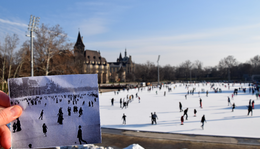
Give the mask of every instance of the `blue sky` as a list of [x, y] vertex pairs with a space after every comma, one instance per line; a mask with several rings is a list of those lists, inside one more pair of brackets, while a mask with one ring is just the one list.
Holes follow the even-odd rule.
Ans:
[[254, 0], [171, 0], [164, 0], [160, 1], [152, 0], [81, 0], [74, 1], [68, 0], [59, 0], [53, 1], [49, 0], [39, 1], [28, 0], [20, 1], [9, 0], [0, 2], [0, 41], [3, 42], [3, 37], [7, 34], [17, 33], [20, 39], [20, 44], [29, 39], [25, 35], [31, 14], [40, 17], [40, 22], [51, 26], [59, 24], [68, 35], [70, 42], [76, 42], [78, 30], [80, 30], [85, 45], [87, 49], [100, 51], [102, 56], [106, 58], [109, 62], [116, 61], [120, 53], [124, 54], [125, 47], [127, 50], [127, 54], [132, 56], [133, 61], [137, 63], [144, 63], [148, 61], [156, 63], [158, 55], [160, 55], [160, 65], [164, 66], [168, 64], [176, 66], [187, 60], [194, 62], [196, 59], [202, 61], [204, 66], [215, 66], [223, 58], [232, 55], [240, 62], [245, 62], [259, 53], [260, 43], [260, 1]]

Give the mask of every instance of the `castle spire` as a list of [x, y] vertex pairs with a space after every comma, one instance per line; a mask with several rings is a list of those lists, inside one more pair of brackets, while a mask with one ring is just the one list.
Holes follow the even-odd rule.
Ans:
[[78, 45], [83, 45], [84, 48], [85, 46], [82, 40], [82, 35], [81, 37], [80, 32], [78, 32], [78, 35], [77, 40], [75, 46]]
[[125, 57], [127, 57], [127, 51], [125, 47]]
[[120, 51], [119, 60], [122, 60], [122, 56]]

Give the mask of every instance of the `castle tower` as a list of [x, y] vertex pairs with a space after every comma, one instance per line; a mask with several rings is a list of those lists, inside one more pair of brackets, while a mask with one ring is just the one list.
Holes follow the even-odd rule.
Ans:
[[80, 56], [84, 56], [84, 52], [85, 46], [82, 40], [82, 38], [80, 34], [80, 31], [78, 34], [77, 40], [74, 46], [74, 54], [76, 57]]

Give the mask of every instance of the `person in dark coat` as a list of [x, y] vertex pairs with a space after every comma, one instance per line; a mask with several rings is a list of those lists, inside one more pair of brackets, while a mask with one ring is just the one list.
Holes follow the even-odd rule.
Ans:
[[235, 103], [233, 103], [232, 108], [232, 113], [234, 111], [235, 107]]
[[67, 112], [68, 110], [68, 116], [71, 116], [71, 107], [68, 107]]
[[155, 124], [157, 124], [156, 118], [157, 120], [158, 118], [158, 117], [155, 111], [154, 114], [153, 113], [152, 118]]
[[248, 107], [248, 115], [249, 115], [251, 111], [251, 117], [253, 115], [252, 106], [250, 104]]
[[13, 126], [13, 133], [15, 133], [17, 126], [17, 125], [14, 121]]
[[152, 111], [151, 113], [151, 117], [150, 115], [151, 119], [151, 124], [154, 124], [153, 115]]
[[188, 113], [187, 115], [188, 109], [187, 107], [184, 111], [183, 117], [184, 116], [186, 115], [186, 121], [188, 118]]
[[41, 117], [37, 118], [43, 120], [43, 111], [45, 110], [42, 110], [40, 114], [40, 116]]
[[17, 132], [23, 130], [21, 128], [21, 124], [19, 118], [17, 118], [17, 123], [16, 121], [17, 130], [16, 128]]
[[79, 139], [79, 143], [82, 144], [83, 141], [86, 145], [87, 143], [88, 142], [82, 139], [82, 134], [81, 125], [79, 125], [79, 130], [78, 131], [77, 138]]
[[202, 108], [202, 99], [200, 97], [200, 108]]
[[123, 104], [122, 99], [122, 98], [120, 98], [120, 109], [122, 106], [122, 102]]
[[43, 132], [45, 137], [47, 137], [47, 133], [46, 135], [47, 132], [47, 128], [48, 129], [45, 123], [42, 125]]
[[197, 110], [195, 108], [194, 111], [194, 117], [196, 117]]
[[80, 106], [79, 113], [79, 117], [83, 114], [83, 110]]
[[228, 106], [231, 105], [230, 98], [229, 96], [228, 99]]
[[181, 102], [179, 102], [179, 107], [181, 113], [183, 111]]
[[126, 115], [124, 113], [122, 117], [123, 121], [123, 124], [126, 124]]
[[205, 115], [203, 115], [201, 119], [202, 126], [201, 124], [202, 129], [204, 129], [204, 122], [206, 122]]
[[113, 107], [114, 102], [114, 98], [112, 98], [111, 100], [111, 104]]

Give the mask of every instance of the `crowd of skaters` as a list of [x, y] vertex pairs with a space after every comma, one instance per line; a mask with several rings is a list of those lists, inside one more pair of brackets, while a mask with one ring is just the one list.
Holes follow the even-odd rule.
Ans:
[[[179, 86], [185, 86], [187, 90], [187, 94], [185, 94], [185, 99], [187, 99], [189, 95], [193, 95], [196, 91], [196, 85], [200, 86], [201, 84], [202, 88], [204, 85], [205, 87], [209, 85], [211, 87], [209, 88], [213, 90], [213, 93], [222, 93], [222, 87], [230, 89], [230, 85], [234, 87], [234, 83], [231, 84], [227, 83], [209, 83], [195, 84], [197, 83], [191, 84], [188, 83], [184, 84], [180, 84]], [[259, 89], [249, 84], [248, 88], [243, 88], [242, 86], [237, 89], [234, 89], [233, 95], [232, 93], [231, 95], [232, 99], [234, 99], [234, 95], [238, 96], [238, 91], [243, 91], [243, 93], [246, 93], [247, 89], [249, 93], [255, 94], [257, 99], [260, 97], [259, 90]], [[128, 94], [125, 101], [125, 98], [120, 98], [120, 108], [127, 108], [129, 103], [133, 101], [134, 97], [133, 95], [128, 96]], [[179, 102], [179, 106], [180, 112], [183, 112], [183, 115], [181, 117], [181, 125], [184, 125], [184, 117], [187, 121], [188, 119], [188, 111], [189, 107], [184, 110], [181, 108], [183, 107], [181, 102]], [[162, 85], [160, 86], [152, 86], [147, 88], [147, 91], [151, 91], [155, 88], [159, 88], [160, 91], [163, 87], [169, 88], [168, 89], [168, 93], [177, 87], [179, 87], [175, 84], [171, 89], [170, 85]], [[252, 102], [250, 98], [248, 108], [248, 116], [251, 112], [251, 116], [253, 115], [254, 103], [254, 99]], [[151, 114], [151, 124], [157, 124], [156, 119], [158, 119], [156, 112], [152, 113]], [[232, 107], [232, 111], [233, 113], [236, 106], [234, 102], [232, 105], [229, 95], [228, 97], [228, 106]], [[207, 98], [209, 95], [209, 90], [205, 91], [205, 89], [201, 89], [201, 91], [197, 91], [199, 97], [201, 93], [205, 93]], [[200, 122], [203, 124], [201, 126], [203, 130], [204, 128], [204, 124], [206, 121], [206, 117], [204, 114], [201, 118]], [[199, 98], [199, 107], [202, 109], [203, 108], [202, 103], [202, 98]], [[126, 124], [126, 117], [125, 112], [122, 117], [123, 120], [123, 124]], [[142, 91], [146, 88], [138, 88], [138, 91], [135, 96], [138, 97], [138, 92]], [[198, 110], [194, 109], [194, 117], [196, 117], [197, 111]], [[166, 96], [166, 91], [164, 91], [162, 96]], [[111, 99], [112, 104], [113, 106], [114, 98]], [[157, 96], [158, 94], [158, 90], [156, 90], [155, 92]], [[114, 94], [118, 94], [121, 92], [119, 91]], [[130, 99], [128, 98], [131, 97]]]
[[[26, 101], [29, 107], [44, 104], [44, 108], [47, 106], [47, 102], [49, 104], [58, 104], [62, 102], [66, 102], [68, 106], [66, 110], [67, 110], [67, 114], [68, 116], [72, 116], [72, 112], [71, 111], [73, 107], [73, 113], [79, 116], [80, 118], [83, 114], [83, 107], [86, 106], [90, 107], [90, 108], [94, 107], [94, 106], [97, 101], [98, 96], [99, 95], [92, 92], [88, 94], [71, 94], [57, 95], [41, 96], [29, 97], [21, 99], [21, 101], [17, 100], [12, 100], [11, 103], [13, 105], [19, 104], [22, 101]], [[16, 133], [22, 131], [22, 127], [21, 122], [18, 117], [14, 123], [13, 121], [12, 127], [13, 131], [11, 132]], [[59, 125], [63, 125], [64, 116], [63, 109], [61, 106], [58, 111], [57, 118], [57, 122]], [[80, 124], [78, 128], [78, 133], [76, 137], [79, 139], [79, 140], [80, 145], [82, 142], [86, 143], [86, 141], [82, 139], [82, 132]], [[47, 137], [48, 124], [47, 123], [43, 123], [41, 127], [42, 127], [42, 131], [45, 137]], [[48, 117], [44, 115], [44, 109], [43, 109], [42, 109], [39, 115], [38, 120], [48, 119]], [[92, 101], [91, 98], [88, 102], [88, 105], [85, 105], [86, 100], [83, 100], [84, 96], [89, 96], [94, 98]], [[31, 148], [33, 144], [29, 144], [29, 148]]]

